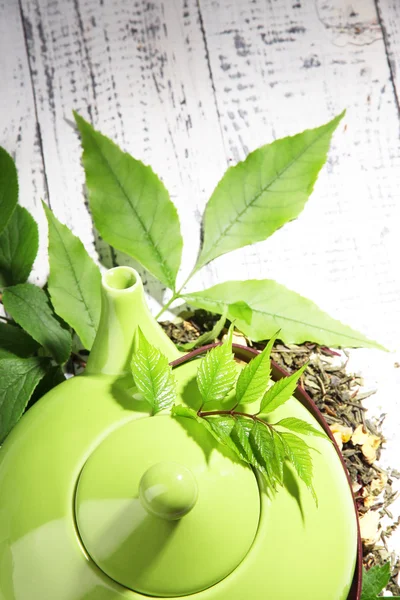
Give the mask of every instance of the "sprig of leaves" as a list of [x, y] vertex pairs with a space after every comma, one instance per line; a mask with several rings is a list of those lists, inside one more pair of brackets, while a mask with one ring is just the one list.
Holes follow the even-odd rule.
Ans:
[[207, 290], [185, 293], [184, 288], [193, 275], [207, 263], [228, 252], [266, 239], [287, 222], [298, 217], [312, 192], [316, 179], [325, 161], [333, 133], [344, 116], [344, 112], [323, 125], [267, 144], [250, 153], [245, 160], [228, 169], [216, 187], [206, 206], [203, 222], [204, 237], [197, 263], [181, 288], [176, 290], [176, 277], [181, 260], [182, 242], [178, 215], [160, 179], [146, 166], [123, 151], [110, 140], [97, 131], [79, 115], [74, 114], [82, 138], [83, 160], [91, 208], [95, 224], [102, 237], [117, 249], [125, 252], [137, 260], [174, 293], [161, 310], [157, 318], [177, 299], [183, 298], [192, 306], [227, 316], [244, 333], [255, 341], [269, 339], [279, 326], [281, 339], [289, 344], [311, 341], [330, 346], [383, 348], [378, 343], [329, 316], [309, 300], [271, 280], [253, 281], [236, 281], [219, 284]]
[[[284, 462], [288, 461], [309, 490], [317, 504], [317, 498], [312, 483], [312, 461], [309, 445], [298, 435], [328, 438], [323, 432], [305, 421], [292, 417], [282, 419], [275, 423], [268, 422], [259, 407], [274, 405], [274, 410], [291, 398], [304, 367], [289, 377], [281, 379], [270, 387], [270, 353], [277, 333], [262, 352], [242, 369], [238, 378], [238, 368], [232, 353], [233, 326], [231, 326], [224, 342], [208, 351], [201, 360], [197, 372], [197, 382], [201, 401], [197, 411], [187, 406], [176, 404], [176, 385], [171, 368], [166, 357], [146, 340], [139, 328], [137, 344], [131, 363], [133, 379], [141, 398], [149, 404], [153, 415], [163, 410], [171, 409], [174, 416], [195, 419], [220, 443], [226, 446], [243, 461], [260, 471], [273, 489], [284, 484]], [[236, 397], [234, 407], [227, 409], [223, 405], [236, 383]], [[244, 413], [242, 406], [258, 404], [256, 411]], [[271, 390], [277, 389], [276, 383], [280, 384], [278, 390], [271, 395]], [[207, 410], [210, 403], [215, 408]]]
[[[270, 352], [277, 335], [273, 338], [262, 352], [242, 369], [236, 383], [236, 402], [232, 408], [226, 409], [223, 404], [232, 388], [236, 378], [237, 368], [231, 357], [231, 331], [223, 344], [210, 350], [202, 360], [198, 369], [197, 379], [201, 398], [201, 404], [197, 411], [186, 406], [176, 405], [172, 408], [173, 415], [193, 419], [202, 424], [218, 442], [228, 447], [242, 460], [261, 472], [273, 490], [284, 484], [284, 462], [288, 461], [311, 493], [317, 504], [317, 498], [312, 483], [312, 460], [309, 446], [298, 434], [305, 436], [315, 436], [328, 439], [324, 433], [305, 421], [292, 417], [282, 419], [273, 425], [265, 418], [291, 398], [305, 366], [289, 377], [282, 379], [270, 386]], [[241, 408], [244, 404], [258, 405], [256, 411], [244, 412]], [[212, 402], [220, 406], [208, 411], [206, 405]]]

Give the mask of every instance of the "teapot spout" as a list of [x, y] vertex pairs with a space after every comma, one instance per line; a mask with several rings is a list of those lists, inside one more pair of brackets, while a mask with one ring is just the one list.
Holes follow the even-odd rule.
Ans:
[[130, 362], [135, 348], [136, 332], [139, 326], [148, 341], [166, 355], [169, 361], [176, 359], [180, 354], [173, 342], [167, 336], [151, 314], [147, 306], [141, 279], [137, 271], [132, 268], [123, 266], [111, 269], [104, 273], [102, 279], [102, 306], [99, 327], [87, 364], [86, 373], [91, 374], [124, 375], [130, 372]]

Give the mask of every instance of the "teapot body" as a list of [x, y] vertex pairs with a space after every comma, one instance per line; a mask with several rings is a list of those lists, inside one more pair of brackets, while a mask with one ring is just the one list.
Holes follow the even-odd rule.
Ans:
[[[134, 397], [134, 383], [128, 371], [126, 353], [134, 351], [133, 330], [138, 326], [120, 328], [124, 336], [124, 350], [109, 360], [100, 340], [86, 372], [63, 383], [51, 391], [28, 411], [7, 439], [0, 453], [0, 600], [134, 600], [165, 597], [177, 599], [186, 596], [209, 600], [343, 600], [359, 598], [359, 582], [350, 593], [357, 557], [357, 525], [352, 496], [345, 473], [334, 446], [319, 438], [314, 438], [314, 481], [320, 505], [316, 507], [311, 496], [289, 467], [285, 468], [285, 486], [274, 494], [267, 489], [260, 477], [221, 447], [200, 424], [168, 415], [150, 416], [147, 405]], [[165, 460], [178, 463], [193, 471], [200, 483], [197, 503], [188, 515], [173, 524], [164, 524], [162, 537], [145, 515], [140, 522], [132, 506], [139, 499], [133, 478], [152, 463]], [[190, 406], [196, 402], [196, 376], [198, 363], [192, 355], [201, 355], [202, 349], [183, 358], [152, 325], [146, 328], [155, 341], [158, 335], [164, 350], [175, 363], [179, 402]], [[298, 417], [318, 427], [316, 420], [303, 404], [294, 398], [276, 411], [277, 418]], [[134, 553], [125, 551], [137, 538], [141, 531], [140, 543]], [[109, 310], [102, 327], [116, 319], [116, 311]], [[107, 332], [108, 348], [117, 343], [114, 333]], [[91, 533], [101, 541], [93, 553]], [[164, 587], [158, 589], [154, 581], [166, 576]], [[127, 486], [119, 486], [125, 474], [129, 473]], [[199, 563], [190, 571], [197, 556]]]

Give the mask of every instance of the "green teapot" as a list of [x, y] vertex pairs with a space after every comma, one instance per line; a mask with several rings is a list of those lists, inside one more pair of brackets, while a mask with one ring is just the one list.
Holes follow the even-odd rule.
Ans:
[[[135, 387], [129, 368], [139, 325], [146, 339], [166, 355], [175, 369], [179, 402], [190, 405], [199, 397], [195, 381], [198, 362], [193, 358], [206, 352], [210, 346], [182, 355], [152, 317], [145, 303], [142, 283], [135, 269], [118, 267], [105, 273], [102, 280], [103, 300], [99, 330], [84, 373], [57, 386], [28, 411], [8, 437], [0, 451], [0, 600], [129, 600], [192, 597], [201, 600], [357, 600], [360, 595], [360, 571], [359, 540], [354, 502], [345, 469], [335, 445], [315, 437], [314, 484], [319, 501], [318, 508], [300, 480], [288, 468], [285, 486], [272, 496], [257, 473], [223, 448], [198, 422], [165, 414], [150, 417], [147, 403], [135, 398]], [[300, 387], [295, 397], [278, 409], [280, 417], [295, 416], [329, 432], [327, 424]], [[245, 362], [254, 356], [251, 350], [236, 345], [235, 354]]]

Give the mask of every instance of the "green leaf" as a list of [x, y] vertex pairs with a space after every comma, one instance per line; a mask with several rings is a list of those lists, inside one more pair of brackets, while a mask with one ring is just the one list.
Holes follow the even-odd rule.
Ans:
[[230, 416], [217, 415], [208, 417], [202, 419], [207, 421], [211, 429], [211, 432], [219, 443], [226, 446], [243, 461], [248, 462], [247, 457], [243, 450], [231, 437], [233, 429], [235, 425], [235, 420]]
[[17, 358], [0, 360], [0, 443], [2, 443], [8, 434], [15, 425], [22, 415], [31, 396], [39, 382], [46, 375], [46, 368], [50, 362], [46, 359], [34, 357], [25, 359]]
[[191, 408], [184, 405], [173, 405], [170, 413], [174, 416], [188, 418], [194, 420], [206, 428], [208, 432], [212, 434], [219, 442], [221, 441], [215, 434], [212, 427], [209, 422], [208, 419], [200, 417], [195, 410]]
[[132, 358], [131, 367], [135, 384], [145, 400], [150, 404], [153, 414], [165, 409], [171, 408], [176, 398], [176, 382], [167, 358], [157, 349], [148, 342], [139, 328], [138, 331], [138, 347]]
[[390, 563], [386, 563], [382, 566], [374, 566], [367, 570], [363, 567], [362, 589], [361, 600], [376, 600], [379, 595], [389, 582], [391, 576]]
[[289, 417], [281, 420], [274, 425], [279, 426], [301, 434], [320, 437], [325, 439], [329, 439], [327, 435], [322, 431], [320, 431], [308, 423], [302, 420], [293, 417]]
[[271, 370], [270, 353], [278, 334], [275, 334], [260, 354], [253, 359], [241, 370], [236, 387], [236, 397], [238, 404], [249, 404], [255, 402], [260, 401], [267, 389], [270, 377]]
[[48, 288], [55, 312], [76, 331], [86, 349], [91, 349], [97, 330], [100, 317], [101, 303], [101, 275], [99, 269], [89, 256], [80, 239], [73, 235], [67, 227], [59, 222], [50, 209], [43, 203], [49, 227], [49, 253], [50, 273], [48, 283]]
[[38, 228], [36, 222], [27, 210], [21, 206], [17, 205], [7, 225], [0, 236], [0, 287], [9, 286], [25, 282], [28, 278], [38, 251]]
[[9, 154], [0, 146], [0, 216], [0, 234], [3, 231], [12, 215], [18, 200], [18, 180], [17, 171], [13, 160]]
[[213, 401], [220, 402], [224, 399], [234, 386], [237, 374], [237, 370], [232, 351], [232, 328], [231, 328], [226, 340], [223, 344], [208, 351], [200, 363], [197, 373], [197, 382], [203, 401], [203, 405]]
[[259, 422], [255, 422], [250, 433], [250, 444], [260, 469], [263, 473], [267, 475], [267, 480], [272, 486], [275, 490], [277, 485], [283, 485], [283, 467], [285, 456], [284, 448], [278, 437], [274, 435], [274, 432], [264, 425]]
[[64, 363], [69, 357], [72, 343], [71, 335], [60, 323], [54, 314], [47, 296], [42, 289], [34, 285], [26, 283], [11, 287], [6, 289], [3, 294], [3, 303], [8, 313], [12, 315], [13, 319], [57, 361], [60, 364]]
[[150, 167], [135, 159], [123, 151], [109, 139], [97, 131], [79, 115], [74, 113], [76, 122], [81, 134], [83, 150], [83, 164], [85, 169], [90, 205], [95, 225], [103, 238], [114, 247], [133, 257], [169, 288], [175, 289], [175, 282], [180, 263], [183, 244], [177, 211], [164, 185]]
[[216, 322], [212, 330], [206, 332], [199, 336], [195, 341], [186, 343], [179, 346], [179, 349], [186, 351], [188, 351], [194, 348], [199, 347], [214, 342], [217, 337], [219, 336], [225, 325], [227, 312], [227, 308], [225, 308], [220, 319]]
[[239, 453], [243, 458], [246, 461], [250, 464], [257, 466], [257, 462], [255, 457], [251, 446], [249, 440], [250, 433], [252, 429], [252, 423], [248, 420], [244, 418], [235, 418], [234, 422], [234, 426], [231, 431], [230, 438], [235, 444], [239, 451]]
[[19, 357], [25, 358], [33, 354], [39, 348], [39, 344], [20, 328], [10, 324], [0, 322], [0, 349], [1, 349]]
[[310, 454], [310, 450], [307, 444], [297, 436], [291, 433], [279, 433], [284, 445], [287, 457], [300, 478], [305, 484], [311, 493], [317, 506], [318, 504], [317, 497], [312, 484], [313, 470], [312, 460]]
[[389, 582], [391, 574], [390, 563], [386, 563], [382, 566], [375, 565], [368, 570], [363, 569], [361, 600], [376, 600], [381, 591], [386, 587]]
[[305, 365], [288, 377], [284, 377], [274, 383], [265, 394], [261, 402], [260, 409], [260, 414], [267, 414], [273, 411], [290, 399], [297, 386], [298, 381], [308, 364]]
[[200, 424], [215, 438], [217, 442], [227, 447], [242, 460], [249, 462], [243, 452], [242, 448], [237, 446], [235, 442], [231, 437], [232, 431], [235, 425], [235, 421], [231, 416], [221, 415], [217, 414], [209, 417], [200, 417], [195, 410], [183, 405], [176, 405], [172, 407], [172, 412], [173, 416], [191, 418]]
[[[252, 315], [253, 317], [253, 311], [246, 302], [242, 301], [238, 301], [229, 305], [229, 311], [230, 317], [236, 320], [237, 319], [244, 321], [249, 325], [251, 325]], [[224, 310], [228, 310], [228, 306], [226, 306]]]
[[191, 305], [219, 314], [228, 306], [228, 317], [231, 321], [235, 317], [230, 313], [229, 305], [239, 301], [247, 302], [253, 313], [250, 325], [244, 318], [235, 321], [236, 327], [253, 340], [258, 341], [269, 339], [280, 328], [280, 338], [287, 343], [301, 343], [305, 341], [311, 341], [332, 347], [366, 347], [384, 349], [381, 345], [329, 316], [318, 308], [316, 304], [272, 280], [248, 280], [246, 281], [233, 281], [219, 284], [203, 291], [184, 295], [185, 300]]
[[214, 191], [206, 207], [204, 218], [204, 241], [197, 265], [198, 269], [222, 254], [265, 239], [287, 222], [295, 218], [299, 215], [312, 191], [319, 172], [325, 162], [332, 134], [345, 114], [343, 112], [325, 125], [296, 135], [277, 140], [250, 153], [244, 161], [228, 169]]
[[17, 358], [17, 355], [0, 347], [0, 359], [9, 358]]

